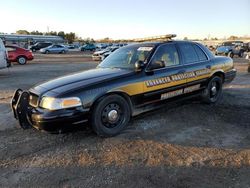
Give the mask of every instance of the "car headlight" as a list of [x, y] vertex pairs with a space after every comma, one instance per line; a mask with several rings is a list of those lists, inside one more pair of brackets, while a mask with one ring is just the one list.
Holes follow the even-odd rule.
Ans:
[[47, 97], [43, 97], [41, 101], [39, 106], [46, 109], [52, 110], [56, 110], [69, 108], [81, 106], [82, 104], [80, 98], [76, 97], [64, 98], [59, 98]]

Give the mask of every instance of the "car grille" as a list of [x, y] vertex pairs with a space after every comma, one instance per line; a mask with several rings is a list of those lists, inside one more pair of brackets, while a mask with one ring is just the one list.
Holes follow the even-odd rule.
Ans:
[[32, 93], [30, 93], [29, 102], [29, 104], [33, 107], [37, 107], [38, 106], [38, 102], [39, 98], [38, 96]]

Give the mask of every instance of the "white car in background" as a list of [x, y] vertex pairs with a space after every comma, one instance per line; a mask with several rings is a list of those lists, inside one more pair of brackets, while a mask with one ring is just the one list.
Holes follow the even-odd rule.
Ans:
[[2, 40], [0, 38], [0, 69], [5, 68], [8, 66], [7, 58], [8, 56], [7, 51], [4, 45]]
[[113, 47], [110, 47], [100, 51], [95, 51], [97, 52], [93, 53], [92, 58], [94, 61], [98, 61], [102, 60], [101, 61], [105, 59], [107, 57], [113, 52], [119, 48], [120, 47], [115, 46], [111, 46]]
[[97, 51], [93, 53], [92, 58], [92, 60], [97, 61], [103, 60], [102, 59], [102, 55], [110, 50], [106, 49], [105, 49], [103, 50]]
[[108, 49], [110, 50], [102, 54], [101, 59], [102, 60], [103, 60], [107, 57], [112, 53], [118, 49], [120, 48], [118, 47], [111, 47]]

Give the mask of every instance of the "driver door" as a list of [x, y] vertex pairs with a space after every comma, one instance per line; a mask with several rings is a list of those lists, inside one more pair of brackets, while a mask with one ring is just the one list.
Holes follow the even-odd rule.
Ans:
[[144, 84], [144, 103], [150, 103], [168, 99], [181, 95], [186, 83], [186, 79], [183, 74], [187, 71], [182, 67], [180, 56], [177, 49], [176, 45], [174, 43], [170, 43], [159, 46], [148, 65], [146, 72], [147, 75]]

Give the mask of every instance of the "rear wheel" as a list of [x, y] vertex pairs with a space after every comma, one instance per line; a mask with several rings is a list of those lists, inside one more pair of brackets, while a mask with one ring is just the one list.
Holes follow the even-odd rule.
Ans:
[[228, 54], [229, 57], [233, 58], [234, 56], [233, 52], [231, 50]]
[[60, 53], [65, 54], [65, 50], [61, 50], [63, 51]]
[[128, 102], [122, 97], [118, 95], [111, 95], [106, 97], [105, 97], [99, 101], [97, 103], [94, 107], [92, 114], [91, 121], [93, 130], [100, 136], [107, 137], [115, 136], [116, 135], [124, 129], [127, 125], [130, 119], [131, 111], [130, 113], [130, 108]]
[[239, 53], [239, 57], [243, 57], [244, 55], [244, 51], [242, 49]]
[[204, 102], [209, 104], [213, 103], [217, 103], [221, 98], [222, 94], [222, 78], [217, 76], [216, 76], [212, 78], [209, 82], [206, 89], [203, 91], [202, 96]]
[[24, 57], [22, 56], [17, 58], [17, 62], [21, 65], [25, 65], [27, 61], [28, 60]]
[[45, 54], [49, 54], [49, 51], [47, 50], [46, 49]]

